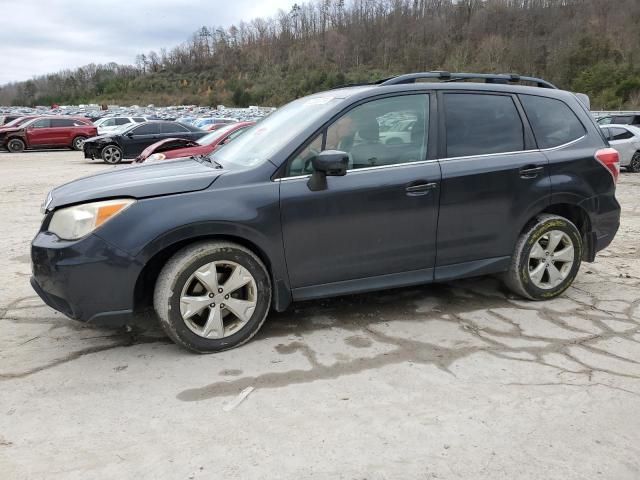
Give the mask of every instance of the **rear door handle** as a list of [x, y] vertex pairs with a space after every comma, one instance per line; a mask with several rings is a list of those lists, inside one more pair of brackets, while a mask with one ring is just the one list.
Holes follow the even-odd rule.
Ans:
[[544, 168], [545, 167], [541, 166], [528, 165], [521, 168], [519, 172], [521, 178], [534, 178], [544, 172]]
[[426, 195], [429, 191], [437, 188], [438, 184], [435, 182], [431, 182], [427, 183], [412, 184], [406, 187], [405, 191], [407, 192], [407, 195], [412, 196]]

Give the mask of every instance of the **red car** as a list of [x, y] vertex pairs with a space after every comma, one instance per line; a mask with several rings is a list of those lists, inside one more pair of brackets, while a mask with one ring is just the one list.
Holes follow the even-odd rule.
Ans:
[[134, 163], [141, 163], [147, 161], [154, 161], [177, 158], [188, 157], [194, 155], [205, 155], [211, 153], [219, 146], [227, 143], [241, 134], [247, 129], [254, 125], [256, 122], [238, 122], [231, 124], [225, 125], [208, 134], [196, 141], [176, 138], [170, 138], [162, 140], [153, 144], [148, 147], [135, 159]]
[[71, 148], [77, 150], [82, 150], [83, 144], [86, 139], [97, 135], [97, 129], [88, 119], [81, 117], [57, 116], [36, 117], [19, 125], [0, 129], [0, 145], [12, 152], [20, 152], [26, 149], [51, 148]]

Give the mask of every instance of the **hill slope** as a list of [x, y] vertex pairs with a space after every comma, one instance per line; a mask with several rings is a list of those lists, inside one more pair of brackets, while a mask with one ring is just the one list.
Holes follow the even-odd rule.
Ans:
[[109, 65], [91, 65], [71, 71], [66, 71], [0, 87], [0, 104], [26, 105], [60, 103], [176, 104], [279, 105], [295, 97], [348, 82], [372, 80], [404, 72], [432, 70], [489, 72], [512, 72], [541, 76], [564, 88], [590, 94], [594, 108], [640, 108], [640, 69], [638, 47], [640, 43], [640, 0], [431, 0], [318, 0], [314, 3], [294, 6], [291, 11], [224, 29], [203, 27], [183, 44], [169, 51], [151, 52], [139, 55], [135, 66]]

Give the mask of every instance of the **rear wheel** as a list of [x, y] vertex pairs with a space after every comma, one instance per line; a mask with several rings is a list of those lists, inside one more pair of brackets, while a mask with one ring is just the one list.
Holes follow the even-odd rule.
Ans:
[[227, 242], [200, 242], [184, 248], [174, 255], [163, 268], [156, 283], [154, 294], [154, 306], [164, 330], [174, 342], [192, 351], [203, 353], [223, 351], [243, 344], [253, 337], [265, 320], [269, 310], [271, 299], [271, 285], [268, 273], [264, 265], [256, 255], [242, 246]]
[[73, 139], [72, 144], [72, 148], [77, 151], [81, 151], [83, 148], [84, 142], [87, 138], [83, 136], [78, 136]]
[[531, 300], [542, 300], [554, 298], [562, 294], [573, 282], [578, 272], [581, 262], [583, 250], [582, 239], [579, 231], [574, 224], [564, 217], [542, 213], [519, 237], [512, 259], [510, 267], [504, 278], [506, 286], [515, 293]]
[[25, 143], [21, 139], [13, 138], [14, 139], [10, 139], [7, 143], [7, 148], [10, 152], [15, 153], [22, 152], [25, 148]]
[[114, 145], [108, 145], [102, 149], [101, 153], [101, 157], [104, 162], [111, 164], [116, 164], [122, 162], [122, 150], [118, 146]]
[[639, 151], [634, 154], [634, 155], [628, 167], [628, 171], [635, 173], [636, 173], [640, 172], [640, 151]]

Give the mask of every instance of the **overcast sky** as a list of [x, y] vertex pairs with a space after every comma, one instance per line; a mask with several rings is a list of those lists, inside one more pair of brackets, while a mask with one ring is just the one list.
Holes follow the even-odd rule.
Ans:
[[0, 0], [0, 85], [13, 81], [29, 79], [34, 76], [93, 63], [105, 63], [112, 62], [134, 64], [136, 54], [164, 48], [168, 49], [183, 42], [200, 26], [229, 26], [242, 20], [249, 21], [254, 18], [275, 15], [279, 8], [288, 11], [296, 0]]

